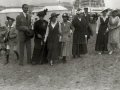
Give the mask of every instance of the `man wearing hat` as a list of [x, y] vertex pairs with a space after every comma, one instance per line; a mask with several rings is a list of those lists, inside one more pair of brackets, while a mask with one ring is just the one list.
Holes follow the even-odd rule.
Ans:
[[13, 47], [13, 50], [17, 57], [17, 59], [19, 59], [19, 55], [18, 54], [16, 44], [17, 46], [17, 34], [16, 29], [14, 25], [14, 21], [15, 21], [13, 18], [7, 17], [8, 23], [7, 27], [6, 25], [6, 29], [5, 33], [2, 33], [2, 35], [4, 38], [3, 43], [4, 41], [5, 46], [6, 56], [6, 60], [5, 64], [9, 63], [9, 62], [10, 48]]
[[48, 23], [45, 19], [44, 21], [44, 18], [47, 12], [47, 8], [46, 10], [38, 12], [37, 16], [39, 17], [39, 20], [34, 23], [34, 30], [35, 34], [34, 43], [34, 49], [33, 53], [32, 62], [33, 65], [47, 63], [46, 57], [47, 55], [47, 48], [45, 42], [44, 44], [44, 39], [47, 27]]
[[73, 35], [73, 45], [72, 50], [73, 58], [77, 57], [75, 56], [80, 57], [80, 54], [86, 54], [87, 52], [87, 48], [86, 44], [87, 40], [87, 34], [86, 25], [86, 21], [84, 17], [83, 18], [83, 14], [81, 10], [82, 9], [78, 9], [76, 14], [78, 15], [73, 19], [72, 23], [75, 29]]
[[18, 34], [19, 48], [20, 59], [19, 60], [19, 65], [23, 66], [24, 52], [24, 48], [26, 45], [27, 55], [27, 63], [30, 64], [31, 62], [31, 40], [30, 40], [33, 35], [31, 28], [32, 28], [31, 23], [31, 17], [28, 13], [28, 8], [29, 8], [27, 4], [23, 4], [22, 7], [23, 12], [18, 15], [16, 19], [16, 29], [18, 30]]
[[90, 15], [88, 13], [88, 8], [84, 8], [84, 15], [83, 15], [86, 21], [86, 25], [87, 33], [87, 42], [88, 40], [89, 38], [90, 40], [90, 36], [93, 36], [93, 32], [90, 24]]

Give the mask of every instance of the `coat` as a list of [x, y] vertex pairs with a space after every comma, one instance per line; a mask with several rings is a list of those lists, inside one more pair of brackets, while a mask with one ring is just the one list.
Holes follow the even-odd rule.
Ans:
[[16, 21], [16, 28], [18, 31], [18, 41], [20, 42], [24, 42], [26, 40], [27, 36], [25, 35], [26, 29], [25, 31], [25, 26], [27, 26], [30, 30], [32, 28], [31, 23], [31, 17], [32, 16], [28, 15], [28, 19], [27, 20], [23, 13], [19, 13], [21, 14], [17, 16]]
[[[48, 23], [46, 20], [41, 21], [43, 20], [39, 20], [35, 22], [34, 25], [34, 32], [35, 34], [34, 41], [36, 44], [35, 48], [41, 48], [41, 46], [43, 42], [45, 35]], [[38, 34], [39, 34], [43, 37], [42, 38], [38, 38]]]
[[83, 17], [85, 18], [86, 22], [87, 35], [90, 36], [94, 35], [93, 34], [92, 28], [91, 28], [89, 24], [90, 22], [90, 14], [84, 14]]

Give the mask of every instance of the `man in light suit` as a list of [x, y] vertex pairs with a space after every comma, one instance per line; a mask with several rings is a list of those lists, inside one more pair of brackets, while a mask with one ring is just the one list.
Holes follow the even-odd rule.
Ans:
[[16, 21], [16, 28], [18, 31], [18, 35], [19, 49], [20, 58], [19, 59], [19, 65], [22, 66], [23, 66], [24, 52], [24, 48], [26, 45], [27, 57], [27, 63], [30, 64], [31, 62], [31, 41], [28, 37], [27, 39], [27, 35], [25, 33], [31, 29], [31, 17], [28, 13], [28, 8], [29, 8], [27, 4], [23, 4], [22, 7], [23, 12], [21, 13], [19, 13], [21, 14], [17, 16]]

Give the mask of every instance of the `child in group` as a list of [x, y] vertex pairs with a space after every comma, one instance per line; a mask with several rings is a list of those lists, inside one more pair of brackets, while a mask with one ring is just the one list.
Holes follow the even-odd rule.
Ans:
[[14, 25], [14, 21], [15, 21], [13, 18], [7, 17], [8, 22], [7, 22], [6, 26], [7, 25], [4, 32], [1, 32], [0, 36], [3, 37], [3, 41], [1, 42], [4, 42], [5, 47], [0, 49], [0, 50], [4, 50], [6, 53], [6, 60], [5, 64], [8, 64], [9, 62], [9, 60], [10, 48], [13, 47], [13, 50], [17, 57], [18, 60], [19, 58], [19, 53], [18, 55], [16, 44], [17, 46], [17, 35], [16, 31], [17, 31]]

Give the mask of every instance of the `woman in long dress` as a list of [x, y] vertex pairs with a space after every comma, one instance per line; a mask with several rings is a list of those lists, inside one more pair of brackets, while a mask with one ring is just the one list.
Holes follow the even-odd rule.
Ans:
[[108, 29], [109, 17], [107, 15], [108, 9], [106, 9], [102, 11], [102, 13], [103, 15], [98, 18], [96, 29], [97, 38], [96, 41], [95, 51], [99, 51], [99, 54], [101, 54], [106, 51], [108, 51], [107, 44], [108, 46], [108, 31], [107, 33]]
[[64, 64], [65, 62], [66, 64], [66, 57], [72, 55], [70, 54], [70, 50], [71, 46], [70, 48], [71, 44], [71, 39], [72, 31], [70, 30], [73, 30], [73, 27], [71, 22], [69, 21], [68, 20], [69, 17], [67, 13], [65, 13], [62, 15], [63, 21], [61, 24], [61, 30], [63, 35], [61, 39], [62, 45], [62, 51], [61, 49], [62, 53], [63, 60], [62, 58]]
[[119, 42], [120, 38], [119, 40], [120, 36], [119, 34], [120, 30], [119, 32], [120, 23], [120, 19], [117, 15], [118, 11], [117, 10], [113, 10], [112, 13], [112, 15], [109, 20], [109, 35], [108, 39], [109, 37], [108, 42], [110, 46], [110, 50], [109, 54], [112, 54], [118, 47], [118, 45], [120, 41]]
[[46, 42], [47, 39], [48, 53], [47, 58], [50, 62], [50, 66], [51, 64], [52, 66], [55, 61], [56, 60], [60, 59], [59, 58], [59, 36], [62, 35], [61, 32], [61, 26], [60, 22], [57, 21], [57, 16], [60, 14], [52, 13], [50, 18], [50, 22], [47, 28], [47, 29], [44, 41]]
[[47, 48], [45, 43], [44, 45], [44, 40], [43, 42], [45, 35], [48, 23], [45, 19], [44, 21], [44, 18], [47, 12], [47, 10], [42, 11], [38, 12], [38, 15], [37, 15], [39, 18], [39, 20], [34, 23], [34, 30], [35, 34], [34, 41], [34, 47], [32, 59], [32, 64], [34, 65], [38, 64], [42, 64], [47, 63], [47, 58], [46, 60], [47, 52]]
[[82, 14], [81, 9], [78, 9], [77, 12], [77, 16], [73, 19], [72, 23], [75, 29], [73, 35], [73, 45], [72, 50], [73, 58], [75, 58], [77, 57], [75, 56], [80, 57], [80, 54], [86, 54], [87, 52], [87, 44], [86, 46], [87, 42], [87, 32], [86, 28], [87, 24], [86, 26], [86, 21], [83, 16], [83, 12]]

